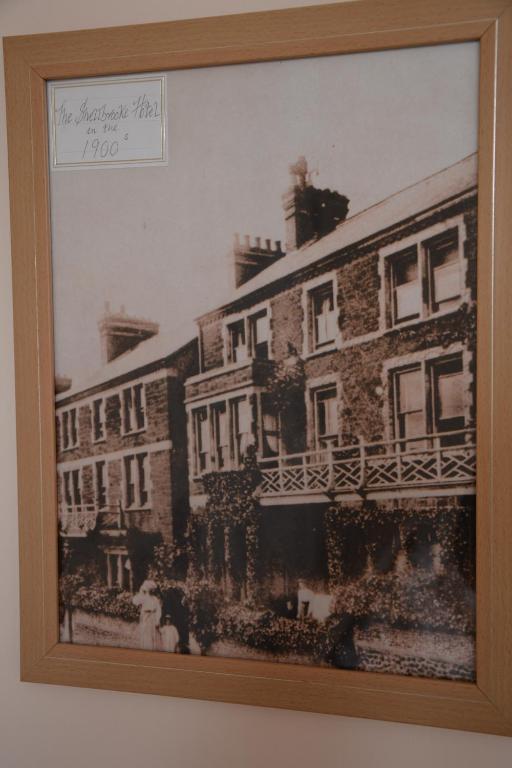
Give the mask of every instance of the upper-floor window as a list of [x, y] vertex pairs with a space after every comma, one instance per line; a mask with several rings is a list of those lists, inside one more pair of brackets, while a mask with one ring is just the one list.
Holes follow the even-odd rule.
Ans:
[[211, 470], [220, 470], [239, 467], [242, 463], [251, 440], [251, 408], [247, 397], [243, 396], [197, 408], [192, 412], [193, 428], [194, 453], [193, 457], [194, 473], [198, 475]]
[[392, 325], [396, 325], [431, 315], [443, 310], [456, 306], [460, 299], [462, 281], [459, 242], [459, 229], [455, 228], [389, 256], [390, 296], [391, 300], [390, 313]]
[[424, 374], [421, 364], [413, 367], [396, 373], [395, 378], [396, 393], [395, 398], [395, 408], [398, 437], [403, 438], [421, 437], [427, 432], [426, 423], [426, 400]]
[[210, 441], [209, 430], [208, 411], [207, 407], [201, 407], [193, 412], [194, 439], [195, 451], [195, 474], [200, 474], [206, 471], [209, 467], [209, 461]]
[[145, 396], [144, 384], [140, 383], [127, 388], [122, 391], [122, 409], [123, 431], [126, 434], [142, 430], [146, 428], [146, 419]]
[[402, 440], [401, 447], [410, 449], [423, 450], [429, 442], [421, 440], [423, 436], [434, 434], [440, 435], [440, 445], [458, 444], [463, 441], [463, 435], [455, 433], [465, 429], [464, 378], [462, 355], [452, 356], [414, 365], [394, 372], [394, 400], [395, 420], [397, 437]]
[[105, 439], [105, 402], [103, 398], [93, 400], [92, 407], [92, 420], [93, 442], [99, 442]]
[[[432, 379], [434, 430], [439, 433], [449, 433], [464, 429], [465, 425], [464, 392], [464, 376], [461, 355], [454, 358], [438, 361], [431, 366], [431, 379]], [[441, 440], [443, 444], [456, 443], [460, 441], [455, 435], [451, 438], [445, 437]]]
[[78, 414], [76, 408], [72, 408], [62, 412], [61, 417], [61, 425], [62, 447], [64, 451], [78, 446]]
[[98, 508], [103, 510], [107, 505], [107, 469], [106, 462], [103, 460], [95, 463], [94, 468], [95, 494], [95, 500]]
[[144, 453], [137, 453], [139, 454], [125, 456], [123, 461], [124, 477], [124, 500], [126, 508], [138, 508], [145, 507], [149, 501], [148, 482], [148, 454]]
[[335, 341], [336, 335], [336, 315], [335, 310], [333, 285], [331, 281], [314, 289], [309, 292], [313, 329], [313, 343], [315, 350]]
[[267, 309], [262, 309], [255, 312], [250, 313], [226, 326], [226, 359], [228, 363], [242, 362], [251, 358], [268, 359], [269, 355], [269, 319]]
[[248, 355], [247, 350], [246, 337], [245, 320], [242, 319], [227, 326], [228, 336], [228, 362], [234, 363], [246, 360]]
[[250, 352], [251, 356], [260, 359], [268, 359], [269, 355], [269, 334], [268, 317], [266, 309], [249, 316], [248, 320], [249, 328]]
[[331, 447], [336, 447], [339, 443], [339, 435], [337, 409], [337, 389], [335, 385], [322, 388], [313, 391], [315, 426], [315, 446], [319, 449], [323, 449]]
[[214, 460], [216, 468], [221, 469], [225, 467], [229, 462], [230, 445], [228, 421], [228, 414], [225, 401], [221, 403], [217, 403], [212, 406], [212, 413], [214, 452]]
[[431, 310], [435, 312], [455, 304], [461, 293], [461, 276], [457, 230], [453, 230], [445, 235], [432, 239], [425, 244], [428, 257], [429, 283], [430, 293], [429, 299]]
[[262, 441], [261, 452], [264, 457], [272, 457], [278, 455], [280, 446], [279, 414], [275, 406], [270, 400], [266, 394], [262, 392], [261, 399], [261, 415]]
[[422, 304], [421, 283], [419, 276], [418, 256], [416, 246], [393, 257], [391, 264], [392, 302], [393, 319], [395, 323], [403, 322], [420, 316]]
[[77, 469], [67, 470], [62, 473], [63, 485], [63, 500], [67, 506], [79, 506], [82, 504], [81, 471], [78, 467]]
[[251, 411], [248, 399], [245, 397], [236, 399], [231, 401], [231, 428], [233, 451], [233, 459], [235, 466], [239, 466], [246, 454], [251, 435]]

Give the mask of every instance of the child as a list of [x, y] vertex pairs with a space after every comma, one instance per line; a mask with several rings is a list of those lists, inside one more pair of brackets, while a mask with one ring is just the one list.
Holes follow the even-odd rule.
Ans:
[[176, 627], [172, 624], [170, 615], [166, 614], [164, 618], [164, 623], [160, 630], [162, 650], [173, 653], [176, 652], [176, 649], [179, 642], [179, 635]]

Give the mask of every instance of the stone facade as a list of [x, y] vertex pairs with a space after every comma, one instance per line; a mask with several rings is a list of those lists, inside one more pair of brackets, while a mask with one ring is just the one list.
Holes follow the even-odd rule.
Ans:
[[[215, 544], [204, 567], [234, 592], [225, 565], [233, 560], [247, 564], [240, 595], [259, 595], [260, 599], [295, 598], [300, 590], [333, 597], [340, 583], [376, 571], [405, 574], [412, 567], [432, 574], [433, 580], [448, 572], [460, 574], [471, 592], [474, 584], [474, 475], [476, 272], [476, 182], [474, 158], [455, 169], [446, 169], [446, 194], [429, 199], [428, 180], [377, 207], [341, 224], [323, 239], [320, 235], [240, 287], [229, 304], [198, 319], [202, 372], [185, 384], [188, 422], [191, 503], [198, 521], [202, 520]], [[200, 480], [204, 474], [239, 471], [255, 456], [263, 476], [251, 522], [251, 543], [245, 549], [237, 537], [237, 552], [228, 552], [230, 535], [207, 519], [216, 514]], [[236, 449], [241, 437], [231, 404], [245, 397], [251, 406], [244, 459]], [[300, 388], [275, 406], [276, 391], [292, 369], [300, 370]], [[401, 374], [417, 373], [415, 394], [404, 395]], [[266, 328], [258, 339], [255, 320], [266, 313]], [[344, 233], [350, 224], [355, 238], [347, 242]], [[406, 398], [423, 401], [414, 408], [405, 404]]]
[[128, 356], [124, 364], [125, 372], [113, 371], [112, 377], [108, 377], [108, 365], [100, 371], [97, 382], [93, 380], [60, 393], [56, 401], [57, 476], [60, 528], [63, 557], [97, 566], [100, 578], [109, 585], [134, 590], [145, 574], [140, 562], [151, 558], [152, 547], [159, 542], [179, 544], [185, 537], [188, 515], [187, 453], [182, 434], [186, 432], [183, 387], [184, 378], [197, 372], [198, 360], [197, 343], [195, 339], [176, 352], [138, 367], [130, 368]]

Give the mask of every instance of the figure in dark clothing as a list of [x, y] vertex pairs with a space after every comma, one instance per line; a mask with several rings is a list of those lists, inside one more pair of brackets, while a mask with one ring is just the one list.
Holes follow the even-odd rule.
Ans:
[[357, 625], [357, 621], [355, 617], [348, 613], [344, 613], [339, 616], [339, 619], [332, 627], [329, 634], [330, 646], [327, 656], [327, 660], [334, 666], [345, 669], [354, 669], [358, 667], [359, 659], [354, 642], [354, 630]]

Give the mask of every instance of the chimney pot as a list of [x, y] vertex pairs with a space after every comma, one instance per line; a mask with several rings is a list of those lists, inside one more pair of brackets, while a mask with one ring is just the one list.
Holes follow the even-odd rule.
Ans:
[[255, 240], [255, 244], [257, 249], [261, 249], [261, 237], [256, 237]]
[[292, 185], [283, 196], [283, 206], [285, 215], [286, 231], [286, 250], [290, 251], [300, 248], [306, 243], [312, 240], [321, 238], [336, 228], [338, 224], [346, 219], [349, 207], [349, 202], [348, 198], [334, 190], [317, 188], [311, 184], [307, 163], [302, 155], [298, 161], [290, 166]]
[[249, 250], [250, 248], [250, 237], [249, 235], [245, 235], [244, 238], [244, 244], [246, 249]]
[[133, 317], [126, 314], [125, 306], [122, 304], [120, 313], [106, 313], [100, 320], [98, 324], [100, 333], [102, 358], [104, 364], [114, 360], [122, 354], [135, 348], [142, 342], [156, 335], [159, 330], [159, 325], [144, 318]]
[[265, 240], [267, 253], [271, 251], [271, 240], [269, 239], [268, 239]]

